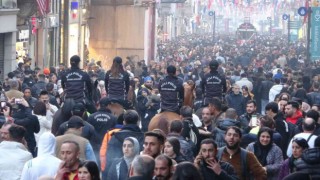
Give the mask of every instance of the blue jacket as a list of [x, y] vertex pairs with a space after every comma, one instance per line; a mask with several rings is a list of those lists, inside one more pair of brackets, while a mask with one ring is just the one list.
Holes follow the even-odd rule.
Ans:
[[245, 106], [246, 106], [245, 102], [245, 98], [241, 95], [243, 94], [237, 94], [237, 95], [232, 92], [233, 93], [228, 94], [226, 97], [227, 104], [229, 108], [234, 108], [236, 111], [238, 116], [242, 115], [245, 111]]

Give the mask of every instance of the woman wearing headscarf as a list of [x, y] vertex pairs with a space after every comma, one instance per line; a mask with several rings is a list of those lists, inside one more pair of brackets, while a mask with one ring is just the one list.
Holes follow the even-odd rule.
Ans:
[[278, 178], [279, 168], [281, 167], [283, 160], [283, 155], [281, 150], [277, 145], [273, 143], [273, 130], [267, 127], [264, 127], [259, 130], [258, 134], [257, 141], [249, 144], [247, 148], [248, 151], [253, 152], [261, 164], [267, 172], [267, 176], [268, 180], [275, 180]]
[[278, 180], [282, 180], [283, 179], [290, 174], [296, 171], [297, 167], [296, 169], [295, 163], [297, 160], [301, 158], [303, 151], [309, 148], [308, 142], [305, 139], [301, 138], [297, 138], [292, 141], [292, 156], [285, 160], [282, 165], [280, 169]]
[[121, 158], [115, 159], [112, 163], [111, 167], [108, 174], [107, 179], [114, 180], [126, 180], [130, 177], [128, 175], [131, 164], [135, 156], [139, 154], [140, 147], [139, 143], [137, 139], [133, 137], [127, 137], [126, 139], [125, 137], [123, 144], [122, 149], [124, 156]]
[[127, 95], [129, 90], [130, 84], [129, 74], [124, 70], [121, 57], [116, 57], [113, 59], [113, 63], [111, 69], [106, 73], [105, 80], [105, 88], [107, 95], [108, 98], [122, 100], [122, 101], [126, 101], [127, 99]]

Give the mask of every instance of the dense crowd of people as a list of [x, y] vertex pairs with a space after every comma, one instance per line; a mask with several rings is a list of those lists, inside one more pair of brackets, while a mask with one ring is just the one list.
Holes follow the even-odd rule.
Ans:
[[[158, 61], [152, 60], [135, 62], [128, 56], [125, 62], [121, 57], [114, 57], [110, 70], [105, 71], [99, 62], [86, 62], [83, 71], [79, 66], [81, 61], [78, 55], [70, 57], [70, 69], [63, 64], [56, 67], [31, 69], [29, 62], [20, 62], [16, 70], [8, 73], [1, 87], [0, 102], [1, 102], [0, 129], [1, 138], [0, 149], [0, 179], [25, 180], [51, 179], [60, 180], [143, 180], [246, 179], [320, 179], [320, 137], [320, 82], [318, 62], [309, 62], [306, 58], [306, 48], [303, 42], [289, 44], [281, 37], [273, 37], [257, 36], [250, 41], [240, 44], [230, 37], [220, 36], [214, 44], [209, 35], [191, 35], [178, 37], [174, 40], [158, 43]], [[158, 115], [168, 112], [179, 114], [173, 119], [161, 117], [156, 121], [161, 122], [158, 128], [150, 129], [150, 125]]]

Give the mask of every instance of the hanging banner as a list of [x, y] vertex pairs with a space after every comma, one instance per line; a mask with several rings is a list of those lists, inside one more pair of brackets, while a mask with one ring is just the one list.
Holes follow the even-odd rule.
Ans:
[[311, 59], [312, 61], [319, 60], [320, 60], [320, 7], [312, 7], [311, 20], [311, 40], [310, 49]]

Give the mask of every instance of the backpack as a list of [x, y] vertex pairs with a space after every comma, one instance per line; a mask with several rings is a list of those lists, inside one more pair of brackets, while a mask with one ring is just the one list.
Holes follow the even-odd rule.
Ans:
[[189, 140], [190, 140], [195, 144], [197, 144], [197, 136], [195, 132], [193, 130], [194, 123], [193, 125], [192, 123], [188, 121], [188, 125], [190, 130], [189, 131]]
[[[247, 167], [247, 151], [245, 149], [241, 148], [240, 147], [241, 153], [240, 151], [241, 155], [240, 153], [241, 163], [242, 173], [242, 177], [248, 177], [247, 175], [248, 173], [246, 168], [244, 167]], [[221, 147], [223, 148], [218, 148], [217, 157], [218, 161], [220, 161], [222, 157], [222, 155], [225, 149], [225, 147]]]

